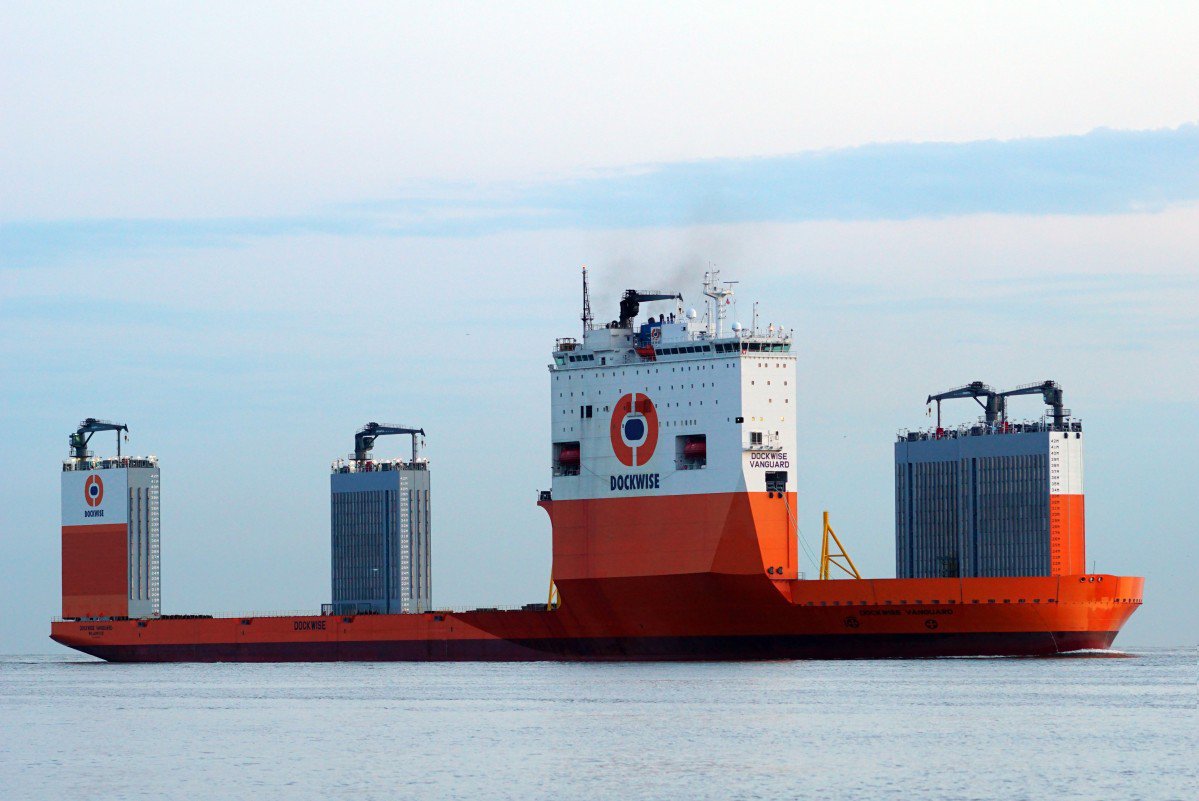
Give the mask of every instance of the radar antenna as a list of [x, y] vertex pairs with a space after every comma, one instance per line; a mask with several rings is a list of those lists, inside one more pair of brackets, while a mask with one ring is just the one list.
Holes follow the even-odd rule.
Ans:
[[719, 279], [719, 270], [705, 271], [704, 282], [704, 294], [713, 300], [715, 307], [715, 313], [710, 317], [709, 327], [714, 319], [715, 330], [709, 329], [709, 333], [715, 338], [720, 338], [726, 313], [725, 307], [728, 303], [727, 299], [734, 294], [733, 284], [738, 283], [734, 281], [721, 283]]

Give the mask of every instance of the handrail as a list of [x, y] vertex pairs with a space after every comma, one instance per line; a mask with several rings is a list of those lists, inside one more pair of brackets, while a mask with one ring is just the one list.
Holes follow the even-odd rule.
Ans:
[[981, 422], [944, 428], [910, 429], [902, 428], [897, 430], [897, 441], [920, 441], [942, 439], [955, 439], [979, 436], [998, 436], [1023, 433], [1059, 432], [1082, 432], [1084, 423], [1081, 418], [1072, 417], [1062, 424], [1056, 425], [1047, 419], [1036, 421], [990, 425]]
[[[250, 611], [188, 614], [174, 614], [146, 617], [115, 617], [75, 618], [51, 617], [51, 623], [98, 623], [134, 621], [143, 622], [164, 622], [194, 620], [222, 620], [337, 617], [369, 617], [382, 616], [388, 613], [364, 612], [357, 612], [350, 614], [308, 610], [292, 611]], [[435, 614], [439, 615], [450, 614], [456, 615], [478, 613], [536, 611], [546, 605], [541, 602], [521, 605], [501, 605], [485, 607], [441, 607], [420, 612], [392, 612], [391, 615]]]

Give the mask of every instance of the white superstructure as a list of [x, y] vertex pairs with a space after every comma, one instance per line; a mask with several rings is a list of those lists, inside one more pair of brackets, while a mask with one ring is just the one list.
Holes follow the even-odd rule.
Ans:
[[704, 288], [718, 295], [704, 320], [684, 311], [680, 300], [672, 313], [657, 313], [641, 324], [620, 325], [620, 321], [584, 330], [582, 341], [560, 339], [550, 366], [552, 399], [553, 499], [560, 500], [794, 489], [795, 399], [795, 364], [790, 333], [772, 324], [763, 330], [717, 327], [732, 289], [711, 279]]

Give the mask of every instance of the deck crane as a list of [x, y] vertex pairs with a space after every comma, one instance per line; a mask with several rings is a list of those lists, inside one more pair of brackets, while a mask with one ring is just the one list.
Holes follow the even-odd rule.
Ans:
[[1040, 394], [1047, 406], [1051, 407], [1053, 422], [1055, 429], [1063, 425], [1065, 420], [1069, 413], [1063, 406], [1063, 390], [1055, 381], [1047, 380], [1040, 383], [1027, 384], [1008, 391], [1000, 392], [999, 397], [1001, 416], [1005, 422], [1007, 417], [1006, 399], [1011, 396]]
[[682, 297], [680, 293], [671, 294], [658, 291], [642, 291], [628, 288], [624, 293], [620, 302], [619, 328], [630, 328], [639, 311], [640, 303], [646, 302], [675, 299], [682, 303]]
[[946, 399], [967, 398], [972, 398], [983, 408], [986, 423], [990, 425], [996, 424], [1000, 417], [1001, 404], [998, 392], [981, 381], [974, 381], [969, 384], [937, 394], [928, 396], [926, 403], [937, 402], [937, 430], [941, 429], [941, 401]]
[[424, 428], [415, 428], [406, 426], [382, 424], [375, 422], [369, 422], [360, 429], [355, 435], [354, 459], [359, 462], [367, 460], [378, 436], [389, 435], [406, 434], [412, 436], [412, 458], [414, 462], [419, 454], [417, 435], [425, 436]]
[[87, 418], [81, 422], [77, 431], [69, 436], [69, 443], [72, 453], [72, 458], [79, 459], [86, 459], [88, 455], [88, 443], [94, 434], [101, 431], [117, 431], [117, 457], [120, 458], [121, 452], [121, 439], [120, 432], [129, 432], [127, 425], [91, 418]]

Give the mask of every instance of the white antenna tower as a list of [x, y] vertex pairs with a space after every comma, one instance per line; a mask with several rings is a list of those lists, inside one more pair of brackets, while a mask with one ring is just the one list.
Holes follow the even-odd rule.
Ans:
[[[705, 271], [704, 282], [704, 295], [712, 299], [715, 306], [715, 314], [709, 317], [709, 332], [715, 339], [721, 336], [726, 313], [725, 308], [728, 298], [734, 295], [733, 285], [737, 282], [719, 282], [719, 270]], [[715, 329], [713, 334], [711, 326], [714, 319]]]

